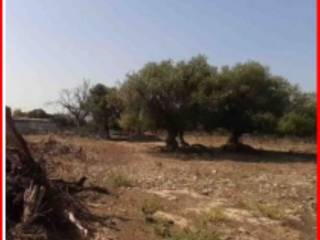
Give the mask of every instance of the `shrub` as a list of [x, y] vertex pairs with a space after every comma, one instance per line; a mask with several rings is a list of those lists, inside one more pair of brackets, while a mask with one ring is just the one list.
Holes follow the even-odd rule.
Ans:
[[211, 209], [207, 212], [203, 213], [200, 220], [204, 223], [203, 224], [209, 223], [224, 222], [229, 220], [227, 216], [222, 208], [216, 207]]
[[125, 176], [121, 174], [112, 172], [108, 175], [108, 179], [111, 183], [113, 186], [114, 187], [118, 187], [116, 188], [123, 187], [133, 187], [134, 185], [132, 180]]
[[146, 215], [151, 215], [158, 211], [163, 209], [162, 205], [160, 204], [159, 200], [155, 199], [145, 199], [143, 203], [141, 209], [142, 212]]
[[293, 112], [291, 112], [285, 116], [280, 120], [279, 125], [279, 130], [281, 134], [288, 135], [293, 135], [302, 137], [307, 136], [311, 136], [315, 135], [316, 131], [316, 118], [300, 114]]

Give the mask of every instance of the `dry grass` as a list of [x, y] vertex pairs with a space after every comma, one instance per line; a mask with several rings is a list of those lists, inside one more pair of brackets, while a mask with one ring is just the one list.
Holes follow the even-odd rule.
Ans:
[[267, 203], [263, 203], [252, 200], [246, 199], [248, 200], [243, 200], [238, 203], [238, 207], [246, 209], [250, 211], [255, 215], [257, 216], [261, 216], [269, 218], [273, 220], [281, 220], [285, 219], [286, 215], [284, 210], [283, 207], [278, 206], [275, 204]]
[[202, 222], [202, 224], [213, 223], [225, 222], [230, 221], [230, 220], [226, 214], [225, 213], [223, 207], [215, 207], [213, 208], [212, 208], [208, 211], [204, 212], [199, 218], [198, 221]]
[[145, 199], [143, 202], [142, 207], [141, 205], [141, 210], [143, 213], [144, 214], [149, 216], [160, 210], [163, 210], [163, 207], [159, 200], [154, 198], [152, 199]]
[[120, 173], [114, 172], [112, 172], [108, 174], [107, 179], [106, 181], [111, 183], [112, 186], [118, 188], [122, 187], [126, 187], [129, 188], [134, 186], [135, 185], [133, 181], [125, 175]]
[[162, 238], [166, 239], [171, 238], [172, 234], [172, 229], [171, 231], [172, 224], [170, 222], [166, 221], [157, 221], [153, 227], [154, 234], [161, 237]]
[[[219, 152], [211, 155], [193, 153], [179, 154], [172, 154], [159, 152], [159, 147], [163, 146], [163, 142], [142, 142], [110, 141], [70, 136], [54, 136], [58, 141], [71, 147], [71, 152], [45, 156], [50, 167], [50, 176], [54, 178], [58, 177], [67, 180], [77, 180], [84, 175], [88, 177], [88, 183], [111, 189], [118, 197], [94, 195], [90, 199], [90, 204], [97, 207], [96, 212], [102, 215], [113, 216], [130, 219], [129, 221], [115, 221], [120, 232], [109, 230], [119, 239], [126, 240], [138, 239], [143, 240], [160, 240], [164, 239], [179, 240], [218, 240], [227, 233], [231, 240], [236, 238], [245, 239], [246, 233], [237, 231], [238, 227], [243, 227], [249, 232], [252, 240], [289, 240], [310, 239], [312, 232], [315, 227], [315, 211], [310, 211], [310, 214], [304, 214], [305, 207], [315, 203], [316, 175], [316, 167], [315, 160], [303, 154], [297, 155], [289, 153], [268, 155], [260, 154], [243, 154]], [[252, 147], [281, 152], [288, 151], [314, 153], [316, 148], [314, 143], [286, 139], [244, 138], [244, 142], [252, 143]], [[176, 224], [170, 225], [166, 222], [160, 222], [151, 224], [145, 221], [147, 216], [164, 209], [166, 213], [186, 218], [186, 210], [191, 208], [198, 209], [211, 209], [207, 215], [200, 215], [203, 224], [197, 224], [199, 213], [189, 212], [188, 219], [195, 227], [188, 231], [179, 230]], [[187, 134], [186, 139], [190, 144], [197, 143], [215, 147], [221, 146], [226, 140], [226, 136], [192, 135]], [[282, 223], [270, 226], [258, 221], [247, 221], [247, 218], [263, 218], [280, 221]], [[41, 147], [40, 141], [47, 136], [28, 136], [28, 142]], [[230, 208], [249, 212], [250, 216], [245, 215], [237, 216], [242, 211], [234, 212], [234, 219], [226, 210]], [[295, 220], [294, 224], [286, 224], [288, 211]], [[162, 196], [156, 196], [149, 192], [160, 191], [167, 193]], [[211, 204], [222, 201], [222, 205]], [[300, 220], [298, 216], [306, 216]], [[77, 153], [80, 148], [82, 155]]]
[[279, 207], [269, 204], [262, 203], [258, 203], [257, 206], [257, 208], [262, 215], [274, 220], [280, 220], [284, 219], [285, 215], [284, 211]]

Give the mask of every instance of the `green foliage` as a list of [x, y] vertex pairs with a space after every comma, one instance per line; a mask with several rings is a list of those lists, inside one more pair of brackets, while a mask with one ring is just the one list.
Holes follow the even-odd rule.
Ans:
[[155, 129], [154, 123], [150, 118], [149, 116], [145, 114], [141, 111], [139, 112], [131, 111], [127, 111], [121, 115], [121, 117], [119, 121], [120, 126], [125, 130], [134, 131], [138, 133], [141, 133], [145, 131]]
[[148, 63], [139, 72], [128, 75], [126, 82], [123, 85], [122, 90], [126, 105], [126, 112], [129, 112], [130, 117], [127, 116], [131, 123], [141, 124], [140, 116], [152, 123], [151, 125], [159, 129], [165, 129], [168, 133], [170, 139], [167, 140], [167, 145], [174, 144], [175, 139], [179, 132], [182, 132], [195, 126], [199, 115], [197, 105], [197, 92], [202, 82], [214, 77], [216, 73], [216, 69], [208, 64], [207, 59], [202, 56], [197, 56], [187, 62], [181, 61], [176, 63], [170, 60], [159, 62], [161, 63]]
[[159, 200], [155, 199], [145, 199], [143, 203], [141, 209], [142, 212], [147, 216], [151, 215], [158, 211], [163, 209], [163, 207], [160, 202]]
[[[171, 60], [147, 63], [139, 71], [128, 74], [125, 80], [118, 89], [108, 87], [102, 84], [97, 84], [91, 88], [89, 82], [85, 81], [76, 88], [62, 90], [56, 103], [66, 110], [71, 118], [64, 115], [57, 115], [51, 116], [55, 121], [64, 126], [71, 126], [69, 119], [73, 119], [78, 128], [88, 121], [88, 116], [92, 117], [91, 126], [102, 135], [108, 137], [110, 128], [120, 127], [123, 129], [140, 133], [149, 130], [165, 130], [167, 134], [166, 145], [172, 150], [178, 147], [178, 136], [182, 147], [186, 145], [183, 139], [183, 131], [203, 129], [209, 131], [220, 129], [231, 133], [230, 143], [237, 145], [242, 134], [247, 133], [265, 133], [301, 136], [314, 136], [316, 131], [316, 106], [315, 95], [303, 93], [300, 89], [281, 77], [271, 74], [268, 68], [255, 61], [237, 64], [231, 67], [225, 66], [219, 69], [209, 64], [205, 56], [199, 55], [186, 61], [175, 62]], [[40, 118], [50, 117], [43, 109], [36, 109], [28, 113], [17, 109], [13, 114], [16, 118], [25, 116]]]
[[253, 116], [253, 128], [256, 130], [252, 132], [259, 133], [267, 133], [274, 134], [279, 120], [279, 117], [269, 112], [266, 112], [262, 113], [258, 113]]
[[217, 81], [212, 84], [212, 89], [207, 96], [207, 113], [212, 122], [207, 120], [205, 123], [208, 129], [213, 129], [219, 127], [229, 130], [232, 134], [231, 142], [238, 143], [240, 137], [243, 133], [260, 132], [268, 132], [276, 128], [277, 120], [284, 112], [289, 100], [288, 88], [290, 86], [288, 82], [280, 77], [277, 77], [270, 74], [269, 69], [256, 62], [248, 62], [243, 64], [238, 64], [231, 68], [227, 67], [222, 68]]
[[122, 128], [126, 130], [137, 130], [142, 129], [142, 123], [138, 120], [140, 120], [137, 113], [133, 112], [126, 112], [122, 114], [119, 122], [121, 127]]
[[109, 137], [109, 131], [110, 127], [114, 125], [120, 114], [121, 108], [121, 103], [118, 97], [117, 89], [113, 88], [109, 88], [102, 84], [97, 84], [90, 89], [90, 95], [88, 99], [88, 106], [90, 110], [91, 115], [93, 119], [93, 123], [96, 129], [100, 135], [104, 136]]
[[315, 136], [316, 130], [316, 102], [314, 94], [304, 94], [299, 91], [296, 88], [292, 94], [291, 102], [290, 103], [288, 112], [283, 116], [279, 122], [278, 129], [281, 134], [288, 135], [301, 136], [299, 137]]
[[188, 61], [174, 62], [170, 60], [157, 63], [148, 63], [140, 71], [128, 75], [121, 88], [121, 95], [124, 105], [124, 111], [120, 121], [121, 126], [131, 130], [142, 131], [152, 127], [156, 129], [165, 129], [168, 133], [167, 146], [177, 147], [176, 137], [183, 134], [184, 130], [194, 130], [200, 127], [208, 131], [219, 129], [225, 129], [231, 133], [230, 142], [237, 144], [242, 134], [247, 133], [277, 133], [297, 135], [309, 135], [315, 132], [315, 102], [310, 101], [310, 95], [302, 94], [300, 90], [281, 77], [271, 74], [268, 68], [257, 62], [251, 61], [230, 67], [226, 66], [219, 71], [208, 63], [206, 58], [202, 56], [197, 56]]
[[301, 115], [295, 112], [290, 112], [284, 117], [280, 120], [279, 125], [279, 129], [282, 134], [289, 135], [294, 135], [303, 137], [304, 136], [311, 136], [315, 135], [316, 128], [315, 123], [315, 118], [310, 117]]

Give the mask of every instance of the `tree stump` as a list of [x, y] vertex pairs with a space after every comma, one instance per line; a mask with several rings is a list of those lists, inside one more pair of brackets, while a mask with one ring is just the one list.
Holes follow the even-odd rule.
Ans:
[[[25, 141], [15, 128], [10, 109], [6, 107], [6, 206], [7, 238], [12, 239], [80, 239], [88, 234], [88, 231], [76, 217], [80, 213], [84, 211], [83, 206], [80, 207], [75, 204], [75, 199], [68, 193], [61, 191], [61, 188], [55, 188], [54, 183], [49, 180], [38, 162], [34, 161]], [[61, 237], [53, 236], [59, 232], [59, 228], [61, 230], [59, 236]]]

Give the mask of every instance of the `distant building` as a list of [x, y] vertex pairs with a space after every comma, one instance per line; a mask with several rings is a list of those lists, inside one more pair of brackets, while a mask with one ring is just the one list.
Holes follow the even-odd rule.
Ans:
[[23, 117], [19, 118], [14, 118], [15, 127], [16, 127], [18, 131], [22, 134], [34, 134], [45, 133], [54, 132], [58, 130], [57, 126], [52, 120], [48, 119], [32, 118]]

